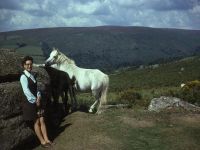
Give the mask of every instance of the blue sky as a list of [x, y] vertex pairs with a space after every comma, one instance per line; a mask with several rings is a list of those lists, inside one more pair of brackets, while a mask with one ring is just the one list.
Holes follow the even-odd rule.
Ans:
[[26, 29], [40, 28], [55, 27], [84, 27], [103, 26], [107, 25], [126, 26], [142, 26], [160, 28], [170, 28], [191, 29], [195, 29], [200, 30], [200, 0], [0, 0], [0, 32], [7, 31]]

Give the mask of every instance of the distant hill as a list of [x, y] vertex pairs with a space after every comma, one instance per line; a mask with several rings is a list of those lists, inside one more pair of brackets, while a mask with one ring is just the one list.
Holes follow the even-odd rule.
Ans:
[[111, 70], [121, 67], [128, 66], [134, 66], [144, 64], [149, 64], [158, 63], [200, 54], [200, 30], [191, 30], [169, 29], [164, 29], [141, 27], [128, 27], [106, 26], [99, 27], [74, 27], [52, 28], [35, 29], [6, 32], [0, 32], [0, 48], [17, 48], [16, 50], [20, 53], [30, 54], [35, 56], [37, 63], [45, 60], [44, 56], [48, 56], [49, 50], [53, 47], [58, 48], [68, 56], [75, 60], [76, 64], [81, 67], [90, 68], [97, 68]]

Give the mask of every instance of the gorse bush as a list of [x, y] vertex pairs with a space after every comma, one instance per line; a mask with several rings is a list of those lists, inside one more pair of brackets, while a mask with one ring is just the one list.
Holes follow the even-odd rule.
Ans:
[[199, 80], [196, 80], [188, 82], [181, 88], [180, 94], [180, 97], [184, 100], [190, 103], [200, 105], [200, 82]]

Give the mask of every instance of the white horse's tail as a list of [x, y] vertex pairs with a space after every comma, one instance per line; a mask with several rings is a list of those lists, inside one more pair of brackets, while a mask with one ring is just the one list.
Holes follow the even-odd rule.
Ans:
[[102, 105], [108, 104], [107, 103], [107, 93], [109, 85], [109, 79], [108, 75], [105, 75], [103, 82], [103, 85], [101, 93], [100, 101]]

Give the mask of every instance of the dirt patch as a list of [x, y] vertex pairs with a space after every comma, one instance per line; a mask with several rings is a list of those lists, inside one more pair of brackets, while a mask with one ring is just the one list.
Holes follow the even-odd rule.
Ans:
[[120, 121], [125, 124], [129, 125], [134, 128], [143, 128], [152, 127], [156, 124], [152, 121], [150, 120], [146, 120], [142, 119], [144, 120], [139, 120], [135, 118], [125, 117], [120, 117]]
[[[64, 149], [81, 150], [86, 150], [84, 149], [91, 150], [101, 150], [108, 149], [112, 150], [117, 149], [119, 149], [115, 147], [120, 144], [116, 145], [116, 141], [115, 140], [110, 138], [109, 135], [105, 135], [108, 134], [98, 127], [98, 124], [102, 122], [102, 117], [100, 117], [94, 114], [92, 114], [81, 112], [76, 112], [66, 117], [64, 121], [61, 125], [61, 126], [65, 126], [67, 124], [71, 124], [65, 129], [66, 130], [59, 135], [58, 135], [54, 141], [59, 144], [55, 144], [55, 149], [64, 150]], [[66, 146], [67, 144], [67, 147], [63, 147]]]

